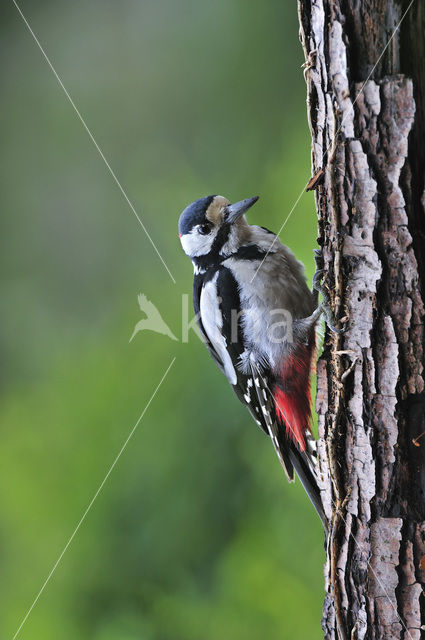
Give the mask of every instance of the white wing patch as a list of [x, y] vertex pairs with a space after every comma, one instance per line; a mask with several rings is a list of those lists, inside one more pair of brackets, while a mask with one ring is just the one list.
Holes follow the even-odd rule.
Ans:
[[216, 284], [218, 272], [211, 281], [209, 281], [203, 286], [200, 297], [200, 311], [202, 323], [206, 333], [214, 348], [223, 363], [224, 371], [231, 385], [237, 384], [237, 375], [231, 359], [227, 350], [227, 345], [226, 340], [222, 333], [223, 320], [219, 304], [219, 300]]

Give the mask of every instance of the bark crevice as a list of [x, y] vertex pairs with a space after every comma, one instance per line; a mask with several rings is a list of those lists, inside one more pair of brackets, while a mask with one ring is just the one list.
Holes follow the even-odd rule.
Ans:
[[347, 638], [420, 638], [424, 619], [425, 537], [425, 469], [424, 302], [425, 222], [424, 199], [425, 145], [420, 137], [425, 131], [425, 82], [417, 62], [408, 57], [416, 46], [425, 53], [425, 28], [424, 10], [416, 3], [393, 38], [393, 32], [407, 6], [394, 0], [359, 3], [354, 0], [299, 0], [300, 34], [306, 60], [307, 108], [312, 140], [312, 173], [322, 168], [324, 175], [315, 192], [319, 224], [319, 244], [322, 248], [331, 303], [336, 319], [346, 319], [344, 334], [326, 334], [323, 352], [318, 364], [317, 408], [320, 440], [318, 450], [323, 500], [331, 525], [326, 568], [327, 582], [322, 624], [326, 639]]

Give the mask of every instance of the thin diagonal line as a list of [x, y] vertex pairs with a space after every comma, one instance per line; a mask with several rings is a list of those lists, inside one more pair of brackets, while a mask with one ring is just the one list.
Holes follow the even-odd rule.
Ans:
[[[342, 120], [341, 123], [333, 137], [332, 141], [327, 148], [324, 154], [325, 157], [341, 129], [351, 109], [354, 113], [354, 107], [363, 91], [365, 86], [370, 79], [376, 68], [394, 37], [405, 17], [413, 4], [414, 0], [411, 1], [382, 51], [375, 64], [369, 74], [367, 78], [363, 83], [353, 102], [351, 103], [349, 108]], [[272, 249], [274, 245], [295, 209], [305, 191], [308, 181], [301, 191], [289, 213], [285, 219], [277, 234], [270, 245], [268, 250], [254, 274], [251, 280], [252, 283]]]
[[139, 223], [174, 284], [176, 284], [176, 281], [154, 242], [152, 238], [127, 195], [105, 156], [102, 150], [98, 144], [73, 100], [64, 85], [61, 79], [24, 15], [17, 3], [16, 0], [12, 0], [21, 17], [37, 45], [46, 61], [61, 87], [87, 133], [102, 159], [123, 196]]
[[162, 377], [134, 426], [133, 427], [98, 488], [65, 546], [59, 556], [26, 614], [11, 640], [15, 640], [37, 602], [42, 594], [63, 557], [92, 507], [94, 503], [129, 442], [142, 419], [174, 363], [177, 357], [174, 357]]

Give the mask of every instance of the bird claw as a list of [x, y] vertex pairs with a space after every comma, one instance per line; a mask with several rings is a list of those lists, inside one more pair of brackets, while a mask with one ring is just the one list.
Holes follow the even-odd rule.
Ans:
[[334, 317], [333, 313], [328, 303], [322, 302], [319, 306], [323, 313], [327, 327], [335, 334], [340, 334], [344, 333], [347, 329], [346, 327], [341, 328], [337, 328], [335, 325], [336, 321]]
[[312, 280], [313, 286], [313, 290], [317, 291], [323, 295], [322, 288], [323, 290], [323, 286], [321, 282], [321, 281], [324, 275], [324, 269], [317, 269], [314, 275], [313, 276], [313, 282]]
[[322, 270], [324, 266], [324, 261], [323, 254], [321, 249], [314, 249], [316, 268], [317, 271]]
[[316, 265], [316, 271], [313, 277], [313, 290], [318, 292], [322, 297], [322, 301], [319, 306], [325, 318], [325, 321], [329, 329], [333, 332], [337, 334], [343, 333], [347, 328], [343, 328], [339, 329], [335, 326], [337, 322], [330, 305], [330, 298], [328, 290], [322, 281], [325, 273], [323, 255], [321, 250], [314, 249]]

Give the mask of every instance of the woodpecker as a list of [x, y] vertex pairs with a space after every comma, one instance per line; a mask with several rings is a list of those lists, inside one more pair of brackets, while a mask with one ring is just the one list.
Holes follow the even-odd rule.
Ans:
[[289, 481], [294, 481], [295, 469], [326, 530], [327, 524], [316, 479], [316, 463], [315, 442], [311, 430], [310, 374], [315, 351], [316, 325], [322, 311], [317, 304], [317, 293], [308, 289], [303, 266], [275, 234], [263, 227], [248, 224], [244, 213], [257, 202], [258, 197], [249, 198], [232, 204], [223, 196], [213, 195], [196, 200], [183, 210], [178, 223], [179, 235], [183, 250], [191, 258], [194, 268], [193, 302], [200, 333], [213, 359], [225, 375], [240, 401], [247, 406], [255, 421], [270, 438]]

